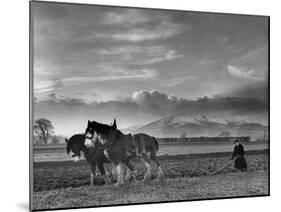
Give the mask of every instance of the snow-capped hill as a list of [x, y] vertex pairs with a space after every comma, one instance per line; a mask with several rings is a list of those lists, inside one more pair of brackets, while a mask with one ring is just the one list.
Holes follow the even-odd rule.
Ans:
[[202, 114], [193, 116], [181, 115], [170, 116], [160, 119], [145, 125], [135, 130], [134, 129], [134, 133], [141, 132], [150, 134], [159, 137], [178, 137], [185, 133], [187, 137], [200, 136], [218, 136], [222, 132], [226, 131], [235, 136], [255, 136], [262, 133], [268, 127], [258, 123], [246, 122], [242, 120], [239, 121], [235, 120], [227, 120], [221, 119], [214, 117], [208, 117]]

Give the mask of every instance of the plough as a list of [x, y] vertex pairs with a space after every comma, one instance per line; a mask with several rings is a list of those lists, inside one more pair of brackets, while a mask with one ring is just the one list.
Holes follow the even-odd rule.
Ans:
[[211, 175], [215, 174], [220, 171], [226, 167], [233, 162], [232, 161], [231, 159], [230, 161], [228, 161], [223, 165], [214, 171], [210, 172], [206, 170], [202, 169], [200, 169], [201, 171], [209, 175]]

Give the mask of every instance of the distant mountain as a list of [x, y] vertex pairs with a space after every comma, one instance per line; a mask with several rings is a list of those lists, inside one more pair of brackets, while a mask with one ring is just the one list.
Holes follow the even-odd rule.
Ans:
[[120, 129], [123, 133], [128, 134], [126, 133], [131, 133], [136, 131], [143, 126], [140, 125], [136, 125], [126, 128]]
[[246, 122], [242, 120], [241, 121], [233, 120], [227, 120], [215, 118], [208, 117], [202, 114], [200, 114], [195, 116], [177, 115], [164, 118], [155, 121], [138, 128], [131, 131], [133, 133], [139, 133], [141, 132], [150, 134], [154, 136], [161, 137], [180, 137], [180, 135], [184, 134], [188, 137], [211, 136], [219, 136], [223, 132], [229, 132], [231, 136], [250, 136], [254, 139], [256, 139], [263, 136], [265, 130], [267, 130], [267, 126], [265, 126], [259, 123]]

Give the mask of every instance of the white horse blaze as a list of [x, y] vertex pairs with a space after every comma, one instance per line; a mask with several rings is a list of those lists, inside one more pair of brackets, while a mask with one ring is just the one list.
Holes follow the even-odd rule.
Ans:
[[74, 162], [76, 162], [80, 160], [81, 159], [77, 156], [76, 156], [72, 158]]
[[89, 133], [88, 131], [85, 136], [88, 137], [92, 136], [91, 135], [90, 131]]
[[86, 138], [85, 141], [85, 145], [88, 147], [92, 145], [92, 140], [88, 138]]

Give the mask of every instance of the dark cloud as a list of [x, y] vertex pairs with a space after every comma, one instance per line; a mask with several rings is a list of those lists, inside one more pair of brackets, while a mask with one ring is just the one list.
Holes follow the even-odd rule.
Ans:
[[66, 17], [69, 13], [65, 5], [59, 4], [54, 4], [37, 2], [33, 2], [34, 8], [34, 12], [36, 15], [40, 15], [41, 18], [49, 18], [56, 19], [56, 20], [60, 18]]
[[154, 114], [158, 114], [162, 116], [167, 115], [182, 113], [193, 114], [199, 113], [222, 112], [226, 111], [235, 114], [245, 114], [261, 112], [267, 111], [267, 102], [259, 99], [253, 98], [226, 97], [219, 97], [213, 98], [207, 97], [199, 98], [196, 100], [188, 100], [179, 98], [158, 92], [159, 91], [140, 91], [133, 94], [133, 100], [139, 105], [141, 109], [150, 112]]
[[[63, 4], [34, 2], [35, 7], [34, 14], [34, 71], [36, 90], [43, 98], [47, 92], [53, 92], [55, 79], [65, 84], [57, 84], [61, 89], [57, 93], [73, 97], [79, 91], [84, 92], [93, 87], [93, 83], [85, 84], [85, 79], [116, 80], [121, 88], [125, 78], [116, 78], [117, 69], [122, 70], [124, 74], [139, 71], [143, 73], [149, 72], [145, 77], [147, 87], [140, 83], [127, 84], [129, 92], [141, 89], [160, 89], [160, 82], [165, 81], [168, 90], [162, 90], [168, 92], [174, 92], [178, 97], [187, 89], [192, 89], [192, 92], [185, 92], [185, 98], [195, 98], [199, 96], [220, 93], [224, 90], [230, 90], [228, 85], [232, 84], [239, 88], [242, 82], [241, 77], [259, 79], [264, 77], [267, 70], [268, 23], [266, 17], [200, 13], [175, 11], [131, 9], [127, 8]], [[127, 75], [138, 81], [139, 74]], [[191, 82], [195, 77], [204, 83], [199, 83], [195, 80]], [[138, 66], [137, 71], [129, 66]], [[185, 81], [182, 74], [188, 75]], [[75, 85], [84, 83], [80, 88]], [[230, 73], [226, 71], [229, 66]], [[124, 95], [121, 90], [119, 95]], [[157, 86], [155, 80], [159, 80]], [[182, 82], [188, 82], [188, 86]]]
[[237, 117], [249, 120], [254, 117], [258, 120], [267, 121], [267, 93], [268, 19], [264, 17], [173, 11], [133, 9], [128, 8], [48, 3], [34, 2], [34, 73], [35, 117], [46, 117], [54, 121], [55, 128], [62, 133], [83, 129], [85, 120], [92, 119], [103, 122], [111, 122], [114, 117], [119, 119], [120, 126], [126, 127], [143, 124], [175, 114], [182, 114], [191, 115], [200, 113], [228, 117]]
[[64, 112], [71, 111], [72, 108], [76, 110], [80, 108], [83, 109], [82, 113], [107, 112], [114, 116], [114, 113], [139, 112], [148, 113], [157, 116], [165, 116], [182, 113], [191, 114], [218, 112], [223, 112], [227, 111], [235, 114], [249, 114], [253, 113], [266, 112], [268, 108], [267, 102], [263, 100], [255, 98], [225, 97], [218, 96], [214, 97], [207, 97], [199, 98], [196, 100], [189, 100], [180, 98], [155, 91], [138, 91], [133, 94], [132, 98], [128, 98], [118, 101], [119, 100], [114, 101], [98, 102], [86, 103], [83, 99], [71, 98], [58, 98], [53, 94], [49, 95], [50, 99], [37, 102], [37, 107], [56, 114], [61, 108]]
[[208, 115], [217, 114], [221, 117], [233, 117], [237, 116], [245, 118], [257, 115], [266, 116], [267, 112], [267, 102], [259, 99], [251, 98], [227, 97], [219, 97], [213, 98], [207, 97], [199, 98], [196, 100], [189, 100], [180, 98], [155, 91], [138, 91], [133, 94], [132, 97], [122, 100], [86, 103], [82, 99], [70, 98], [58, 98], [54, 95], [49, 96], [52, 98], [43, 101], [35, 102], [35, 117], [45, 117], [56, 120], [56, 122], [63, 122], [66, 120], [86, 120], [90, 119], [104, 122], [108, 122], [115, 118], [125, 127], [138, 124], [144, 124], [160, 118], [181, 114], [188, 115], [204, 114]]
[[244, 98], [250, 98], [248, 97], [259, 99], [266, 102], [268, 101], [268, 82], [266, 81], [259, 81], [261, 82], [249, 83], [242, 83], [240, 87], [236, 87], [230, 90], [228, 90], [219, 94], [213, 96], [234, 96]]

